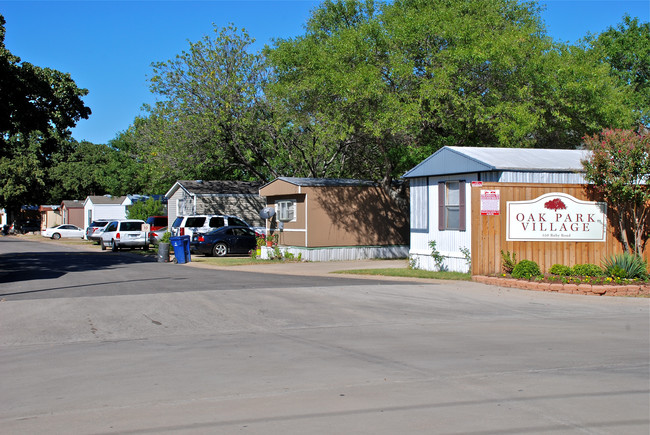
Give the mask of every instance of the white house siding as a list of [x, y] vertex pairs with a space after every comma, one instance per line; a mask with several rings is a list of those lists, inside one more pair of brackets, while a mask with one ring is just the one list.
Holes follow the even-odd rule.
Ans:
[[84, 233], [93, 220], [126, 219], [126, 206], [131, 204], [128, 200], [121, 204], [95, 204], [91, 201], [87, 201], [84, 205]]
[[[341, 247], [311, 248], [291, 246], [280, 248], [281, 252], [293, 254], [295, 258], [299, 258], [303, 261], [321, 262], [330, 261], [347, 261], [367, 259], [403, 259], [408, 255], [409, 247], [407, 246], [395, 245], [397, 246], [359, 246]], [[264, 253], [261, 258], [265, 258]], [[269, 255], [267, 251], [266, 255]]]
[[196, 214], [195, 198], [182, 188], [178, 188], [174, 194], [168, 199], [168, 221], [170, 226], [173, 223], [177, 216]]
[[[427, 270], [437, 270], [437, 266], [431, 256], [432, 249], [428, 246], [430, 241], [436, 241], [436, 250], [445, 257], [444, 265], [449, 271], [469, 272], [469, 265], [461, 249], [471, 249], [471, 182], [478, 180], [478, 174], [465, 174], [463, 175], [437, 177], [419, 178], [411, 179], [411, 190], [414, 183], [417, 189], [421, 189], [426, 179], [428, 204], [423, 204], [424, 200], [416, 194], [415, 198], [419, 206], [424, 206], [428, 215], [428, 231], [420, 228], [412, 228], [411, 233], [409, 256], [412, 264], [417, 268]], [[453, 181], [456, 180], [466, 180], [466, 198], [465, 202], [466, 230], [462, 231], [447, 230], [443, 231], [438, 231], [438, 183], [444, 181]], [[417, 216], [412, 215], [418, 213], [417, 205], [411, 202], [412, 218], [415, 217], [415, 222], [420, 222], [424, 218], [421, 214]]]

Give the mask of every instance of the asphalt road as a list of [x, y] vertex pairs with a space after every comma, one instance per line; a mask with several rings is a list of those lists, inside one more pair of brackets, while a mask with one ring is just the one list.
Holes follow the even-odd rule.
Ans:
[[152, 262], [138, 255], [106, 252], [88, 252], [59, 245], [28, 242], [5, 236], [0, 242], [0, 433], [5, 434], [205, 434], [548, 434], [648, 434], [650, 430], [650, 306], [648, 299], [580, 296], [507, 289], [466, 282], [434, 282], [310, 276], [307, 268], [296, 267], [295, 276], [220, 270]]

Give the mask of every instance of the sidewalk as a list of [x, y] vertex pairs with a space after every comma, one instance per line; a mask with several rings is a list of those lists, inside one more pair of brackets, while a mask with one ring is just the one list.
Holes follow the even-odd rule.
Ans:
[[[366, 260], [344, 261], [314, 262], [308, 262], [270, 263], [235, 266], [221, 266], [205, 263], [194, 262], [186, 263], [186, 265], [194, 267], [235, 271], [266, 273], [295, 275], [308, 276], [327, 276], [336, 271], [362, 269], [401, 268], [405, 268], [409, 265], [406, 259], [400, 259], [396, 260]], [[369, 275], [360, 275], [357, 277], [372, 278], [379, 278], [379, 276]], [[346, 277], [353, 277], [357, 275], [346, 275]]]

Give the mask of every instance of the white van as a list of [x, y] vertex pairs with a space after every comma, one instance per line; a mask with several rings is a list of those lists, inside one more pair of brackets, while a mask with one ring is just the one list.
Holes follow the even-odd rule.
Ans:
[[236, 216], [220, 215], [194, 215], [190, 216], [178, 216], [172, 224], [170, 231], [171, 236], [178, 236], [187, 235], [191, 237], [195, 232], [200, 232], [205, 233], [217, 228], [228, 226], [238, 226], [251, 227], [246, 222]]

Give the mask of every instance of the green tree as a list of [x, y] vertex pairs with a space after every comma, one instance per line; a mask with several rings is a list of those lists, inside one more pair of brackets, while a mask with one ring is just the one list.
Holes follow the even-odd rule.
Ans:
[[48, 179], [50, 180], [49, 201], [56, 203], [68, 198], [84, 198], [89, 195], [100, 195], [109, 194], [117, 196], [141, 192], [145, 187], [141, 172], [142, 165], [128, 153], [115, 148], [116, 141], [112, 141], [110, 145], [96, 144], [85, 141], [80, 142], [70, 141], [69, 145], [55, 153], [52, 158], [52, 165], [48, 172]]
[[189, 50], [168, 61], [153, 63], [153, 74], [150, 79], [151, 91], [162, 98], [154, 107], [148, 107], [149, 115], [136, 121], [129, 132], [132, 142], [152, 172], [158, 172], [157, 179], [172, 175], [177, 178], [212, 178], [267, 179], [276, 170], [270, 159], [274, 154], [270, 148], [271, 140], [267, 132], [271, 119], [264, 100], [263, 89], [266, 78], [266, 71], [263, 56], [249, 51], [254, 40], [243, 30], [239, 30], [232, 25], [224, 29], [215, 28], [215, 37], [206, 36], [197, 42], [190, 42]]
[[159, 216], [164, 215], [164, 206], [161, 201], [158, 201], [152, 198], [148, 198], [147, 200], [143, 201], [138, 201], [128, 207], [126, 215], [130, 219], [136, 219], [145, 220], [151, 216]]
[[626, 103], [634, 109], [637, 123], [650, 127], [650, 22], [640, 23], [638, 19], [626, 15], [621, 23], [615, 27], [611, 27], [599, 35], [586, 37], [586, 42], [591, 52], [599, 61], [604, 62], [611, 66], [611, 73], [618, 81], [622, 87], [628, 88], [629, 95]]
[[587, 180], [594, 184], [596, 191], [602, 194], [607, 202], [616, 212], [619, 234], [625, 251], [639, 255], [644, 251], [649, 231], [648, 224], [650, 209], [650, 191], [647, 184], [650, 180], [650, 133], [639, 134], [631, 130], [614, 130], [608, 129], [599, 134], [585, 137], [585, 143], [592, 153], [589, 159], [583, 162]]
[[37, 202], [46, 197], [47, 173], [52, 161], [52, 155], [67, 144], [70, 136], [70, 129], [81, 119], [88, 118], [91, 112], [84, 104], [81, 97], [87, 94], [87, 90], [78, 88], [69, 75], [52, 69], [39, 67], [23, 61], [5, 48], [5, 19], [0, 14], [0, 171], [2, 178], [0, 185], [0, 206], [14, 208], [26, 203]]
[[546, 35], [536, 3], [511, 0], [402, 0], [381, 4], [372, 1], [326, 0], [311, 16], [304, 36], [279, 41], [266, 53], [274, 72], [274, 82], [268, 87], [274, 98], [286, 102], [299, 126], [314, 132], [319, 141], [331, 148], [345, 150], [343, 174], [382, 181], [385, 188], [391, 187], [393, 179], [443, 145], [571, 148], [579, 145], [581, 136], [601, 131], [606, 126], [630, 126], [631, 110], [623, 104], [624, 93], [610, 76], [608, 66], [597, 63], [581, 49], [555, 43]]

